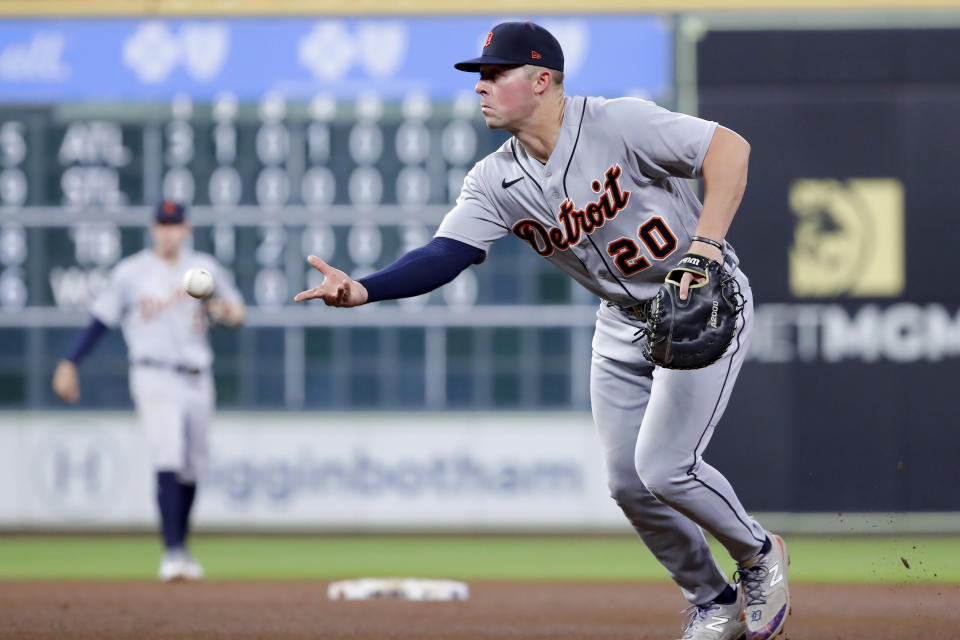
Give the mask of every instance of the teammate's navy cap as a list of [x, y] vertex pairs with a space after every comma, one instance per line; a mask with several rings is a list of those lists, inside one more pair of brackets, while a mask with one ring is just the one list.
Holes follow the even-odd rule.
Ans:
[[564, 66], [564, 57], [560, 44], [552, 34], [544, 28], [529, 21], [522, 22], [507, 22], [499, 24], [492, 29], [487, 36], [481, 56], [454, 64], [456, 69], [469, 72], [477, 72], [483, 64], [520, 65], [529, 64], [562, 71]]
[[185, 222], [185, 208], [182, 204], [172, 200], [163, 200], [157, 207], [155, 212], [154, 219], [157, 224], [177, 224]]

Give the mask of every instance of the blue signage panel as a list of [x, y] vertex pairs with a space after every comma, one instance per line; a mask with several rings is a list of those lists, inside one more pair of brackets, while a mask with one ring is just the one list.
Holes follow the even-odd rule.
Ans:
[[[390, 99], [416, 90], [436, 99], [448, 99], [473, 85], [473, 77], [453, 70], [453, 62], [478, 55], [489, 29], [500, 19], [487, 17], [427, 17], [423, 18], [345, 18], [153, 20], [108, 19], [94, 20], [8, 20], [0, 23], [0, 102], [116, 101], [165, 101], [182, 92], [203, 101], [221, 92], [231, 92], [241, 100], [255, 100], [274, 90], [291, 101], [323, 94], [346, 99], [371, 90]], [[672, 85], [672, 34], [668, 24], [654, 16], [625, 15], [621, 16], [556, 16], [532, 18], [554, 32], [565, 50], [568, 93], [591, 95], [660, 95]]]

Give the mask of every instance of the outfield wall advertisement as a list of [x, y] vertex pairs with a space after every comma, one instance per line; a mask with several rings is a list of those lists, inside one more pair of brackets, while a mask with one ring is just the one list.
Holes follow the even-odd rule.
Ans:
[[[589, 415], [572, 414], [520, 417], [515, 414], [222, 414], [217, 417], [211, 440], [212, 455], [200, 489], [196, 523], [199, 528], [424, 529], [597, 529], [626, 530], [627, 525], [607, 492], [599, 446]], [[155, 520], [154, 487], [147, 443], [131, 412], [6, 414], [0, 432], [0, 528], [150, 528]]]
[[952, 259], [957, 232], [956, 168], [960, 160], [960, 40], [957, 29], [787, 29], [776, 31], [745, 29], [707, 30], [697, 42], [697, 113], [738, 132], [752, 144], [748, 186], [729, 236], [750, 279], [757, 308], [757, 326], [751, 353], [708, 455], [728, 475], [743, 503], [758, 511], [787, 508], [797, 512], [956, 512], [960, 507], [960, 469], [956, 462], [957, 423], [955, 403], [960, 358], [960, 290], [954, 282]]

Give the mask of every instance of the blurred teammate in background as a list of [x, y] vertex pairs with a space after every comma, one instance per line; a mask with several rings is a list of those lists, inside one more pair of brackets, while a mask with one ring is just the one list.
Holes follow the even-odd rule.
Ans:
[[[342, 307], [423, 294], [449, 282], [470, 265], [481, 263], [493, 242], [512, 233], [602, 300], [597, 313], [591, 373], [591, 405], [605, 454], [611, 493], [639, 535], [691, 602], [682, 640], [766, 640], [782, 633], [789, 608], [786, 547], [780, 537], [768, 532], [746, 513], [729, 482], [701, 457], [726, 406], [747, 351], [753, 328], [752, 293], [735, 251], [724, 239], [744, 193], [750, 147], [742, 137], [716, 123], [669, 111], [643, 99], [566, 96], [563, 87], [564, 57], [559, 43], [547, 30], [530, 22], [508, 22], [495, 26], [487, 37], [480, 57], [455, 64], [458, 70], [480, 73], [475, 88], [487, 126], [514, 134], [502, 147], [481, 160], [467, 175], [455, 207], [445, 216], [433, 241], [358, 282], [312, 255], [308, 261], [326, 277], [321, 285], [296, 296], [297, 301], [320, 298], [328, 305]], [[686, 252], [725, 264], [746, 299], [735, 342], [718, 362], [697, 370], [664, 369], [645, 360], [634, 337], [645, 324], [646, 304]], [[738, 563], [737, 583], [730, 584], [709, 550], [703, 531], [709, 531]], [[685, 273], [679, 295], [684, 301], [703, 278]], [[703, 177], [705, 198], [702, 205], [685, 180]]]
[[[163, 581], [202, 579], [204, 571], [187, 549], [189, 518], [195, 497], [197, 480], [208, 456], [208, 432], [216, 399], [211, 368], [213, 355], [207, 335], [210, 322], [231, 326], [241, 325], [245, 315], [244, 303], [229, 273], [210, 255], [186, 249], [183, 245], [193, 231], [181, 204], [167, 200], [157, 206], [151, 230], [154, 245], [120, 261], [111, 272], [109, 283], [91, 305], [92, 321], [78, 337], [68, 357], [58, 363], [53, 378], [53, 389], [65, 402], [74, 403], [80, 397], [77, 367], [108, 328], [122, 327], [130, 364], [130, 391], [141, 422], [146, 431], [156, 475], [157, 494], [164, 551], [157, 576]], [[215, 278], [215, 292], [203, 301], [191, 297], [182, 289], [183, 274], [191, 267], [205, 267]]]

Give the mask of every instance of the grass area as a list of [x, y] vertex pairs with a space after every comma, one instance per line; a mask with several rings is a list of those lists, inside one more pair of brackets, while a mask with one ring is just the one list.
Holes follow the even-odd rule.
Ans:
[[[196, 536], [191, 548], [213, 579], [332, 579], [373, 575], [397, 575], [475, 580], [666, 581], [666, 573], [638, 539], [627, 537], [503, 537], [271, 536], [200, 536]], [[796, 537], [787, 539], [792, 560], [790, 579], [796, 582], [907, 583], [923, 582], [960, 583], [960, 537]], [[160, 547], [154, 536], [40, 536], [0, 536], [0, 579], [154, 579]], [[717, 544], [713, 548], [724, 569], [731, 573], [734, 564]]]

